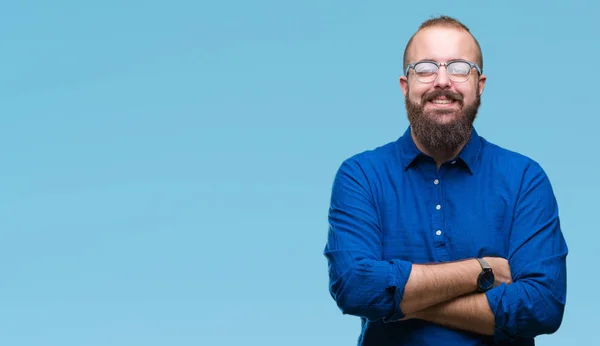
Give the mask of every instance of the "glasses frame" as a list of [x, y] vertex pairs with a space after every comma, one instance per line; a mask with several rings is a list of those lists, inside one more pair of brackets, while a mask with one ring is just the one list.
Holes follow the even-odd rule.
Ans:
[[[470, 78], [472, 74], [472, 69], [475, 68], [481, 77], [482, 69], [475, 63], [465, 60], [460, 59], [456, 59], [445, 62], [437, 62], [433, 60], [422, 60], [408, 65], [405, 72], [405, 76], [408, 78], [410, 70], [415, 68], [415, 66], [421, 63], [433, 63], [437, 68], [435, 79], [430, 82], [424, 82], [420, 81], [416, 74], [416, 69], [415, 72], [415, 77], [418, 82], [426, 84], [434, 82], [438, 78], [440, 66], [446, 66], [446, 74], [448, 78], [452, 81], [456, 83], [462, 83], [467, 82]], [[468, 76], [466, 80], [462, 81], [455, 81], [449, 76], [447, 66], [453, 62], [458, 62], [467, 63], [470, 67]]]

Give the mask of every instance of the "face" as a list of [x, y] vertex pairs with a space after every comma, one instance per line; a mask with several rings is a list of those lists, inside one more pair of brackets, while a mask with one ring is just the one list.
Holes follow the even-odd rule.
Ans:
[[[485, 86], [486, 77], [478, 74], [477, 70], [473, 68], [469, 79], [465, 82], [458, 83], [449, 79], [444, 66], [440, 66], [435, 82], [423, 83], [416, 80], [413, 69], [409, 70], [408, 76], [401, 76], [400, 83], [405, 99], [407, 113], [413, 134], [419, 142], [430, 150], [439, 151], [453, 151], [468, 140], [480, 103], [480, 97]], [[439, 63], [457, 59], [461, 59], [476, 63], [478, 50], [475, 42], [469, 33], [455, 28], [431, 27], [419, 31], [415, 36], [407, 53], [410, 64], [423, 60], [432, 60]]]

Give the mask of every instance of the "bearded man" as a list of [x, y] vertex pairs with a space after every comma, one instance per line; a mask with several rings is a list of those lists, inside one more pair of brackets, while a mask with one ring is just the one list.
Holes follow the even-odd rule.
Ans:
[[554, 333], [562, 323], [566, 297], [566, 260], [568, 249], [561, 230], [556, 200], [549, 179], [539, 164], [527, 157], [492, 144], [478, 134], [473, 127], [486, 82], [480, 45], [467, 27], [456, 19], [443, 16], [424, 22], [407, 44], [404, 54], [404, 74], [399, 81], [404, 97], [410, 126], [397, 141], [354, 155], [343, 162], [335, 177], [329, 211], [329, 231], [324, 253], [328, 262], [330, 293], [343, 313], [360, 317], [362, 325], [358, 345], [372, 346], [427, 345], [534, 345], [535, 336]]

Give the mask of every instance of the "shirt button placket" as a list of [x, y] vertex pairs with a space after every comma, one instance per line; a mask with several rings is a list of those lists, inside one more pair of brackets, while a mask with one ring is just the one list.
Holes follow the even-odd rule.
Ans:
[[444, 245], [445, 245], [442, 228], [443, 224], [442, 204], [442, 199], [441, 182], [439, 177], [437, 177], [433, 180], [433, 184], [437, 187], [435, 189], [438, 203], [435, 207], [434, 215], [433, 220], [434, 246], [439, 260], [447, 260], [447, 253]]

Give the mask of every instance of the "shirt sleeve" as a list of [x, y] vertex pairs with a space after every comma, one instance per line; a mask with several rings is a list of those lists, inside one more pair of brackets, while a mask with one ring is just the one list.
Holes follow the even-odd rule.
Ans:
[[503, 284], [486, 292], [491, 309], [495, 316], [495, 340], [500, 341], [522, 337], [531, 338], [541, 334], [550, 334], [555, 332], [562, 322], [566, 297], [566, 259], [568, 251], [561, 229], [558, 213], [558, 206], [548, 177], [538, 164], [534, 163], [525, 171], [516, 204], [509, 242], [509, 261], [513, 284]]
[[400, 320], [405, 316], [400, 308], [405, 286], [411, 271], [412, 263], [399, 260], [382, 260], [382, 251], [383, 235], [373, 196], [366, 176], [360, 165], [356, 161], [346, 160], [339, 169], [334, 180], [329, 211], [329, 230], [324, 254], [328, 261], [329, 280], [329, 291], [343, 313], [363, 317], [371, 321], [380, 320], [387, 322]]

